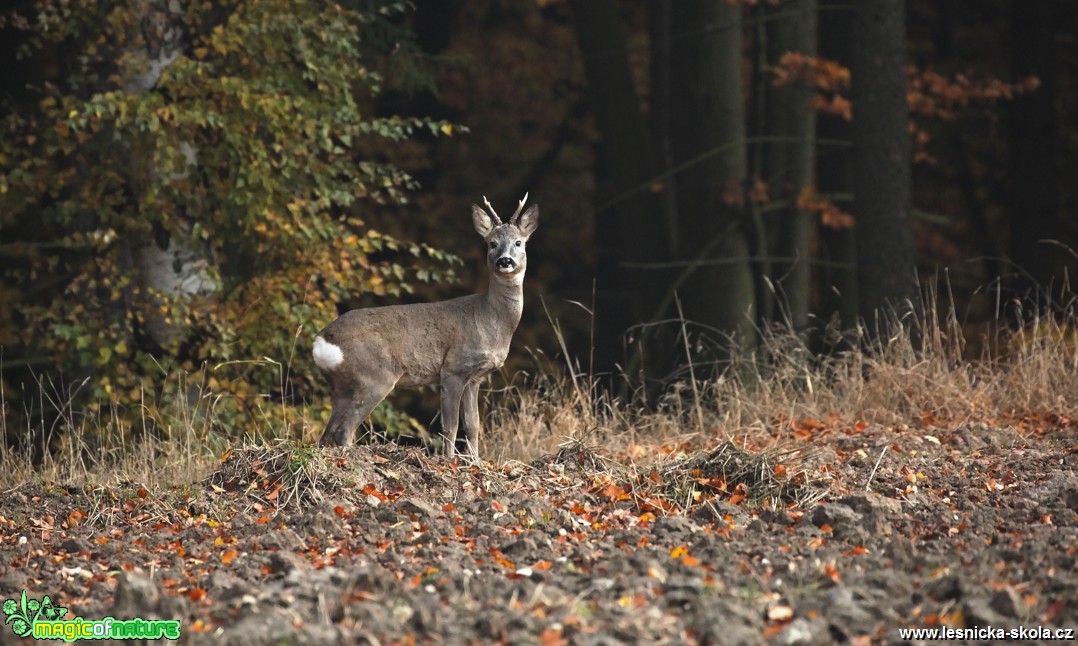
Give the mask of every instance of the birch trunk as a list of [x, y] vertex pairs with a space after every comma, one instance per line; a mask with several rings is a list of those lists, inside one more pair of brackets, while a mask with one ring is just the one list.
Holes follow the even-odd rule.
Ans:
[[[209, 294], [215, 288], [210, 269], [212, 264], [207, 253], [187, 235], [191, 223], [181, 215], [178, 220], [170, 223], [142, 239], [128, 241], [136, 269], [141, 301], [138, 305], [144, 316], [144, 331], [154, 344], [162, 348], [176, 347], [185, 334], [182, 322], [173, 320], [161, 310], [167, 298]], [[162, 75], [181, 55], [186, 42], [181, 20], [182, 7], [178, 0], [133, 0], [132, 10], [139, 19], [132, 25], [140, 31], [127, 39], [128, 48], [120, 57], [123, 90], [132, 94], [150, 93], [157, 87]], [[149, 183], [158, 172], [149, 160], [133, 156], [129, 161], [129, 180], [140, 201]], [[190, 167], [197, 164], [197, 148], [186, 142], [180, 145]]]

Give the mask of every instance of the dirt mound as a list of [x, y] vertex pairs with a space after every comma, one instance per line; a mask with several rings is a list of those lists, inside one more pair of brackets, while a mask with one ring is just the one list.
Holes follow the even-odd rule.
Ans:
[[819, 431], [801, 447], [762, 450], [727, 442], [703, 451], [673, 446], [666, 458], [641, 468], [577, 442], [534, 464], [466, 464], [391, 445], [327, 451], [289, 445], [230, 451], [206, 481], [166, 491], [150, 491], [135, 483], [112, 489], [27, 484], [0, 498], [0, 599], [49, 598], [74, 616], [181, 620], [181, 642], [258, 643], [723, 643], [825, 643], [837, 640], [903, 642], [899, 628], [1078, 628], [1078, 475], [1074, 428], [1033, 435], [985, 427], [904, 431], [862, 427]]

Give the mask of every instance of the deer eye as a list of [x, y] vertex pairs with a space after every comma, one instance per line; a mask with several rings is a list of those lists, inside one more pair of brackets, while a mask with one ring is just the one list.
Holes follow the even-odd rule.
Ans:
[[515, 246], [518, 247], [519, 247], [522, 245], [522, 241], [518, 240], [515, 242]]
[[489, 244], [490, 249], [494, 249], [496, 247], [496, 243], [492, 241]]

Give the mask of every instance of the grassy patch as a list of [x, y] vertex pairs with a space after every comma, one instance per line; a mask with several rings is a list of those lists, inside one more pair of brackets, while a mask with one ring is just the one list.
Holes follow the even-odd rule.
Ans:
[[[808, 485], [812, 460], [811, 442], [827, 429], [857, 429], [872, 425], [914, 429], [953, 428], [973, 422], [1020, 428], [1024, 419], [1078, 419], [1078, 326], [1072, 305], [1062, 316], [1030, 319], [1016, 334], [997, 333], [998, 325], [984, 328], [981, 356], [969, 358], [966, 333], [954, 315], [931, 314], [902, 322], [913, 334], [896, 334], [870, 344], [865, 329], [830, 334], [836, 350], [823, 356], [810, 351], [803, 337], [785, 330], [764, 331], [762, 344], [751, 353], [737, 356], [721, 374], [671, 387], [656, 407], [614, 398], [570, 366], [528, 378], [511, 379], [506, 387], [486, 392], [482, 456], [501, 465], [548, 459], [587, 474], [660, 473], [665, 486], [680, 488], [677, 495], [691, 498], [703, 487], [725, 485], [733, 496], [742, 483], [757, 497], [774, 502], [818, 495]], [[253, 402], [252, 425], [237, 443], [216, 427], [214, 397], [204, 382], [166, 384], [137, 426], [123, 421], [129, 417], [73, 410], [73, 395], [43, 381], [40, 403], [52, 409], [50, 428], [10, 429], [0, 415], [5, 437], [49, 437], [50, 452], [39, 454], [7, 444], [0, 446], [0, 486], [8, 488], [31, 481], [100, 485], [135, 481], [151, 487], [201, 482], [212, 474], [224, 482], [274, 479], [285, 501], [317, 501], [324, 491], [354, 483], [355, 474], [334, 475], [330, 455], [312, 444], [322, 425], [314, 411], [295, 406], [290, 414], [267, 414], [285, 408], [267, 397]]]

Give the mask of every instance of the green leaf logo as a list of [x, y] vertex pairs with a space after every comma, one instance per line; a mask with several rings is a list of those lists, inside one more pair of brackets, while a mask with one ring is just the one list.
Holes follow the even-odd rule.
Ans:
[[30, 635], [32, 631], [32, 621], [36, 618], [40, 603], [36, 600], [27, 598], [27, 594], [24, 589], [18, 601], [11, 599], [5, 600], [2, 607], [5, 615], [5, 624], [10, 624], [14, 634], [19, 637], [25, 637]]
[[69, 612], [67, 608], [54, 605], [50, 597], [46, 595], [40, 600], [27, 597], [27, 593], [24, 589], [19, 600], [9, 599], [3, 601], [2, 608], [5, 618], [4, 624], [10, 624], [14, 634], [19, 637], [26, 637], [31, 635], [34, 622], [39, 619], [46, 620], [60, 620]]

